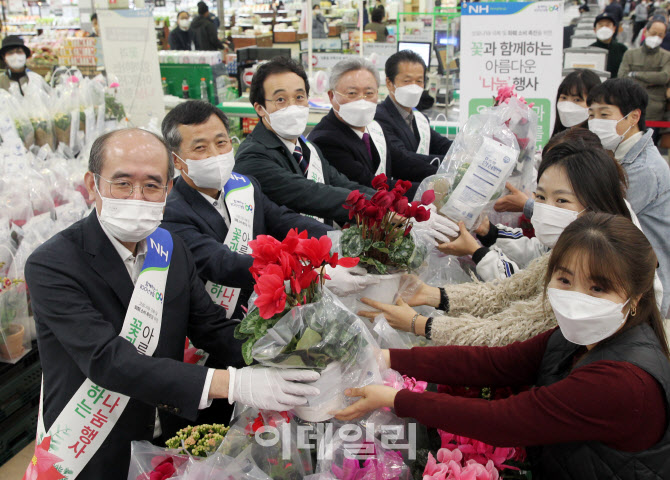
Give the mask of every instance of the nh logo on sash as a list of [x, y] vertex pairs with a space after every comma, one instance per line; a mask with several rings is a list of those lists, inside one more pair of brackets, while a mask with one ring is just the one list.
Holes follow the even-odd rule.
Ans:
[[153, 238], [149, 237], [150, 243], [151, 248], [155, 250], [159, 255], [159, 257], [164, 257], [166, 262], [168, 261], [168, 252], [164, 250], [163, 246], [159, 243], [155, 242]]
[[473, 13], [478, 14], [485, 13], [489, 13], [489, 7], [488, 5], [468, 4], [468, 13]]

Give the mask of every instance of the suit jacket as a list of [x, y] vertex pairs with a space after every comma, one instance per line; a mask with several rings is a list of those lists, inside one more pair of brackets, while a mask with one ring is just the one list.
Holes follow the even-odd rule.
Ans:
[[387, 145], [395, 173], [401, 178], [403, 174], [410, 175], [407, 179], [419, 182], [428, 176], [436, 173], [438, 165], [429, 163], [436, 157], [442, 158], [447, 152], [452, 142], [431, 128], [430, 135], [429, 156], [416, 153], [419, 143], [418, 130], [414, 119], [414, 129], [410, 129], [398, 110], [390, 96], [377, 106], [377, 111], [375, 118], [381, 126], [387, 139]]
[[[246, 305], [255, 283], [249, 270], [253, 262], [251, 255], [233, 252], [223, 244], [228, 231], [225, 221], [215, 207], [196, 190], [192, 188], [181, 178], [176, 178], [173, 189], [168, 197], [162, 227], [181, 237], [193, 255], [198, 273], [203, 282], [208, 281], [242, 289], [236, 310], [233, 314], [233, 318], [242, 318], [242, 305]], [[280, 207], [264, 195], [256, 179], [250, 177], [254, 190], [254, 214], [253, 229], [254, 237], [268, 234], [282, 241], [290, 229], [307, 230], [311, 236], [319, 237], [326, 234], [332, 228], [310, 218], [298, 214], [285, 207]]]
[[[348, 212], [342, 206], [350, 192], [357, 189], [370, 196], [376, 192], [372, 189], [351, 181], [331, 166], [317, 147], [323, 166], [324, 184], [317, 183], [305, 177], [294, 157], [277, 135], [265, 127], [262, 120], [240, 145], [236, 155], [235, 171], [242, 174], [255, 177], [261, 185], [263, 193], [277, 204], [285, 206], [297, 212], [322, 218], [329, 223], [335, 221], [342, 225], [349, 221]], [[310, 161], [311, 153], [308, 147], [300, 140], [301, 147], [305, 158]]]
[[119, 336], [134, 287], [122, 260], [102, 229], [95, 212], [58, 234], [40, 246], [29, 258], [24, 271], [30, 291], [37, 331], [37, 338], [44, 378], [44, 421], [47, 431], [86, 377], [103, 388], [130, 396], [130, 401], [113, 430], [78, 478], [119, 480], [128, 476], [131, 440], [152, 440], [157, 407], [164, 435], [173, 435], [178, 414], [192, 421], [196, 419], [207, 372], [205, 367], [183, 363], [184, 343], [187, 335], [199, 347], [218, 355], [222, 363], [241, 367], [241, 344], [232, 337], [236, 321], [226, 320], [224, 310], [214, 305], [199, 280], [191, 254], [179, 237], [173, 235], [173, 252], [166, 285], [162, 324], [157, 349], [152, 357], [141, 355], [131, 343]]

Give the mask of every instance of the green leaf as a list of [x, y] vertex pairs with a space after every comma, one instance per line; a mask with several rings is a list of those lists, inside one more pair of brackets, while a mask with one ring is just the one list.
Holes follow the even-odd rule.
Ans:
[[376, 260], [372, 258], [366, 257], [360, 257], [360, 263], [364, 263], [369, 265], [373, 267], [373, 268], [377, 273], [382, 274], [386, 274], [387, 272], [387, 266]]
[[244, 340], [248, 338], [248, 335], [243, 333], [240, 331], [241, 323], [238, 323], [235, 328], [234, 331], [234, 338], [240, 340]]
[[261, 320], [259, 311], [258, 309], [254, 309], [243, 319], [240, 325], [240, 332], [250, 335], [253, 335], [255, 331], [256, 325]]
[[295, 350], [305, 350], [318, 344], [322, 339], [321, 335], [312, 329], [311, 328], [307, 328], [300, 339], [297, 343]]
[[350, 257], [358, 257], [363, 251], [363, 240], [361, 236], [360, 228], [356, 227], [351, 227], [344, 230], [340, 242], [342, 253], [343, 256]]
[[392, 262], [396, 264], [403, 265], [408, 265], [410, 259], [415, 248], [415, 244], [411, 236], [407, 236], [402, 238], [400, 245], [399, 245], [389, 253], [389, 257]]
[[252, 350], [255, 342], [255, 338], [249, 338], [242, 346], [242, 355], [244, 360], [247, 365], [250, 365], [253, 361]]
[[255, 323], [254, 330], [254, 335], [256, 339], [259, 339], [263, 337], [266, 333], [268, 329], [268, 324], [265, 322], [260, 322], [260, 321]]

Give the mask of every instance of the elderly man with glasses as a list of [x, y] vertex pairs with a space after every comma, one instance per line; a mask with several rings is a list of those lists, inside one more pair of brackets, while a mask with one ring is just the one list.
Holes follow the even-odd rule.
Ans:
[[[43, 374], [43, 393], [37, 431], [36, 463], [28, 465], [28, 477], [49, 468], [68, 472], [68, 478], [113, 480], [127, 477], [131, 442], [135, 440], [162, 440], [174, 435], [180, 416], [195, 422], [199, 410], [207, 407], [212, 399], [223, 398], [264, 409], [283, 411], [307, 401], [305, 397], [319, 393], [315, 387], [298, 382], [318, 379], [313, 372], [253, 367], [233, 368], [242, 364], [240, 345], [232, 333], [238, 321], [226, 319], [226, 311], [213, 303], [205, 289], [189, 251], [180, 238], [159, 227], [174, 172], [174, 163], [162, 139], [150, 132], [128, 128], [99, 136], [92, 146], [85, 184], [96, 209], [87, 217], [43, 243], [29, 258], [24, 271], [31, 295]], [[182, 362], [186, 335], [199, 347], [211, 352], [228, 368], [214, 369]], [[39, 465], [46, 449], [51, 454], [50, 465]]]
[[366, 195], [374, 195], [374, 190], [349, 179], [328, 163], [318, 147], [309, 142], [303, 137], [309, 113], [308, 99], [309, 85], [304, 69], [291, 59], [278, 57], [260, 66], [254, 75], [250, 89], [250, 100], [261, 120], [250, 135], [240, 145], [236, 157], [235, 172], [255, 177], [260, 183], [263, 193], [276, 203], [287, 207], [294, 211], [317, 218], [330, 225], [333, 221], [343, 225], [349, 221], [348, 212], [342, 207], [350, 192], [357, 189]]
[[[392, 179], [396, 173], [382, 128], [374, 119], [378, 103], [379, 71], [367, 60], [355, 57], [340, 62], [334, 66], [330, 76], [330, 89], [328, 93], [333, 109], [318, 123], [308, 138], [318, 146], [329, 163], [351, 180], [369, 187], [375, 175], [385, 174]], [[419, 184], [415, 182], [407, 195], [412, 198]], [[405, 180], [422, 180], [406, 176], [400, 177]]]

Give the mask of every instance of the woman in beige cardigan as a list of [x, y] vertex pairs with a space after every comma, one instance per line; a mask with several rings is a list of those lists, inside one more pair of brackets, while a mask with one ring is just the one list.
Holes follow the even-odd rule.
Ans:
[[[404, 292], [396, 305], [387, 305], [367, 299], [361, 301], [377, 310], [359, 312], [360, 316], [373, 319], [382, 312], [393, 328], [425, 336], [439, 345], [478, 345], [499, 346], [528, 339], [557, 325], [552, 310], [543, 297], [543, 282], [549, 257], [548, 253], [532, 261], [527, 268], [503, 280], [484, 283], [479, 282], [445, 286], [444, 288], [430, 287], [413, 275], [408, 279], [413, 285], [403, 288]], [[587, 146], [582, 139], [571, 139], [559, 144], [546, 153], [538, 170], [538, 184], [535, 203], [579, 213], [586, 211], [610, 213], [632, 219], [624, 198], [625, 177], [620, 166], [603, 149]], [[418, 314], [412, 306], [427, 305], [443, 311], [446, 315], [427, 318]]]

